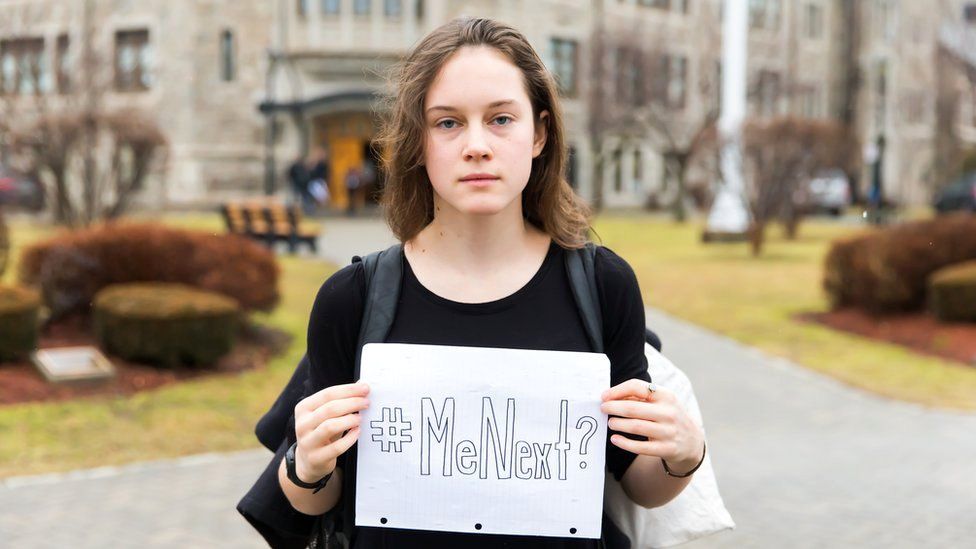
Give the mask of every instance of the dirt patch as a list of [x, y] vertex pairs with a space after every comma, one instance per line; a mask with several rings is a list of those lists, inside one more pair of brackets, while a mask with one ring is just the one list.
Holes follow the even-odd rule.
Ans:
[[[0, 364], [0, 405], [40, 401], [61, 401], [82, 397], [108, 395], [121, 396], [189, 379], [232, 374], [263, 367], [271, 357], [283, 351], [290, 341], [290, 334], [247, 323], [242, 329], [234, 348], [214, 365], [205, 369], [186, 367], [168, 369], [127, 361], [108, 354], [117, 371], [114, 378], [107, 380], [64, 383], [49, 383], [29, 361], [7, 362]], [[84, 345], [96, 346], [87, 317], [75, 316], [48, 326], [40, 334], [39, 347], [44, 349]]]
[[799, 315], [801, 321], [816, 322], [837, 329], [872, 338], [902, 345], [921, 353], [942, 357], [976, 367], [976, 323], [942, 323], [929, 313], [909, 313], [881, 316], [874, 316], [858, 309], [847, 308], [825, 313], [810, 313]]

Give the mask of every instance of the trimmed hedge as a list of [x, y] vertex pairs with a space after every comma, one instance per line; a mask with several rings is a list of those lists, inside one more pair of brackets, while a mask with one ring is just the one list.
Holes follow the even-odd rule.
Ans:
[[37, 293], [26, 288], [4, 286], [0, 286], [0, 361], [15, 359], [26, 355], [36, 348], [38, 337], [38, 314], [40, 306], [40, 298]]
[[879, 313], [922, 309], [926, 302], [926, 285], [929, 275], [941, 268], [976, 258], [976, 217], [968, 214], [957, 214], [926, 221], [907, 223], [835, 241], [826, 257], [823, 285], [834, 308], [853, 306]]
[[94, 325], [96, 338], [105, 350], [128, 360], [139, 360], [170, 367], [180, 364], [203, 365], [211, 364], [231, 349], [240, 323], [240, 308], [234, 300], [220, 295], [177, 284], [150, 283], [114, 285], [100, 290], [94, 299]]
[[278, 283], [280, 270], [272, 251], [241, 236], [174, 229], [159, 224], [122, 222], [103, 224], [89, 229], [63, 234], [26, 248], [20, 259], [19, 278], [23, 284], [40, 287], [43, 300], [55, 317], [71, 312], [88, 312], [96, 292], [112, 284], [136, 282], [163, 282], [184, 284], [219, 293], [234, 299], [246, 310], [271, 311], [279, 302]]
[[940, 269], [931, 275], [928, 282], [929, 292], [929, 305], [936, 317], [943, 321], [976, 322], [976, 261], [970, 261]]

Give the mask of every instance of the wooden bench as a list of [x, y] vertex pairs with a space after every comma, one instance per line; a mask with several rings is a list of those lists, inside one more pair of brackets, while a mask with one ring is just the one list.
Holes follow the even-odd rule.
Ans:
[[295, 253], [300, 244], [306, 244], [313, 253], [317, 252], [316, 242], [319, 232], [317, 228], [303, 224], [300, 208], [296, 205], [286, 205], [277, 201], [252, 200], [243, 202], [231, 202], [222, 204], [220, 210], [229, 232], [242, 235], [260, 241], [269, 247], [273, 247], [275, 242], [282, 241], [287, 242], [290, 253]]

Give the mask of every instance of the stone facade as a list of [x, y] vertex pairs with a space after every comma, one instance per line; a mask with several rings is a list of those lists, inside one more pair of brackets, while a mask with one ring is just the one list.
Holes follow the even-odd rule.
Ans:
[[[112, 70], [111, 58], [120, 30], [148, 31], [148, 90], [108, 93], [109, 103], [137, 105], [153, 112], [170, 142], [169, 155], [139, 199], [147, 207], [210, 206], [229, 196], [261, 193], [270, 168], [277, 193], [288, 193], [284, 169], [305, 150], [319, 145], [331, 150], [333, 199], [339, 208], [346, 202], [341, 175], [371, 154], [369, 144], [377, 129], [376, 98], [385, 88], [385, 71], [425, 34], [443, 22], [460, 15], [489, 16], [514, 24], [527, 35], [549, 66], [565, 80], [573, 73], [563, 101], [575, 184], [584, 197], [594, 197], [598, 180], [605, 206], [640, 206], [652, 199], [667, 203], [673, 188], [664, 175], [664, 162], [653, 139], [623, 137], [602, 142], [603, 150], [594, 152], [588, 129], [593, 78], [592, 39], [597, 28], [610, 33], [639, 29], [641, 38], [681, 60], [673, 85], [683, 96], [676, 123], [692, 127], [716, 104], [716, 90], [700, 84], [719, 77], [721, 0], [138, 0], [92, 0], [96, 8], [96, 46], [107, 55], [106, 70]], [[927, 1], [875, 0], [861, 2], [854, 50], [843, 47], [852, 32], [845, 5], [852, 0], [752, 0], [749, 50], [750, 114], [841, 118], [845, 101], [847, 67], [853, 62], [862, 78], [857, 89], [855, 125], [865, 143], [885, 135], [886, 193], [902, 203], [926, 202], [932, 182], [928, 178], [935, 124], [934, 63], [942, 24], [961, 21], [967, 1], [947, 0], [934, 10]], [[13, 26], [0, 24], [0, 40], [29, 36], [44, 37], [46, 54], [55, 57], [59, 36], [67, 33], [73, 46], [81, 41], [81, 5], [78, 0], [0, 0], [0, 19], [17, 20]], [[961, 135], [976, 142], [976, 114], [961, 122]], [[964, 89], [962, 117], [976, 108], [973, 92]], [[973, 80], [961, 76], [957, 84], [963, 88]]]

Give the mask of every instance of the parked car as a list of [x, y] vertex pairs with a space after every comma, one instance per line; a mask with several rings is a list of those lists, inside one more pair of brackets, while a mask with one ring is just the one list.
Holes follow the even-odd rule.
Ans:
[[850, 191], [849, 182], [845, 172], [839, 169], [830, 169], [818, 173], [806, 183], [804, 203], [811, 212], [826, 212], [834, 216], [839, 216], [850, 204]]
[[938, 213], [945, 213], [955, 211], [965, 211], [976, 212], [976, 170], [965, 174], [945, 187], [935, 194], [933, 205]]
[[15, 171], [4, 165], [0, 165], [0, 205], [9, 206], [36, 211], [43, 208], [45, 200], [44, 191], [40, 183]]

